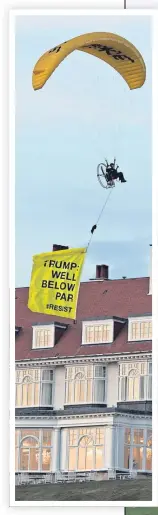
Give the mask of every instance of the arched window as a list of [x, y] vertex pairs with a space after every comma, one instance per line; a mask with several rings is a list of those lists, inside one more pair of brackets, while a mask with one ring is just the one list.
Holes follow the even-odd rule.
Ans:
[[39, 471], [48, 471], [52, 470], [52, 430], [48, 430], [44, 429], [43, 430], [25, 429], [19, 429], [21, 430], [16, 430], [15, 435], [16, 438], [15, 443], [15, 467], [16, 471], [26, 471], [30, 472]]
[[21, 386], [22, 392], [23, 406], [28, 406], [32, 404], [32, 384], [33, 380], [32, 376], [28, 375], [27, 375], [23, 378]]
[[33, 436], [29, 436], [23, 438], [20, 444], [20, 470], [29, 471], [29, 470], [34, 471], [39, 469], [39, 440]]
[[138, 370], [136, 369], [131, 369], [128, 374], [128, 400], [130, 401], [135, 400], [139, 400], [140, 396], [139, 394], [140, 380], [140, 375]]
[[82, 365], [84, 366], [71, 367], [67, 367], [66, 372], [66, 404], [94, 403], [105, 403], [106, 394], [105, 390], [106, 380], [106, 370], [105, 366], [99, 365]]
[[24, 407], [31, 406], [29, 407], [38, 406], [52, 406], [53, 398], [53, 370], [31, 369], [27, 370], [25, 369], [21, 369], [16, 371], [16, 407]]
[[96, 470], [104, 468], [104, 428], [100, 427], [92, 427], [90, 428], [75, 428], [69, 430], [69, 436], [68, 459], [68, 470]]
[[78, 455], [78, 469], [89, 470], [93, 469], [94, 455], [93, 457], [94, 449], [94, 444], [92, 436], [88, 435], [81, 437], [80, 442], [79, 440]]
[[152, 371], [151, 362], [137, 362], [131, 363], [121, 363], [119, 366], [119, 401], [129, 401], [150, 400], [152, 395]]
[[80, 372], [79, 372], [75, 374], [74, 379], [74, 401], [75, 403], [80, 402], [84, 402], [85, 398], [85, 381], [86, 379], [84, 373]]

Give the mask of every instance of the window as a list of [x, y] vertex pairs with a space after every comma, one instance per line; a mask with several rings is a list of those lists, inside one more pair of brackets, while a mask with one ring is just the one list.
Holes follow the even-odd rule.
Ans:
[[104, 468], [104, 428], [100, 427], [93, 427], [89, 428], [84, 426], [83, 428], [79, 428], [69, 429], [68, 434], [68, 461], [67, 466], [68, 470], [95, 470]]
[[85, 344], [99, 344], [110, 342], [112, 342], [113, 338], [113, 322], [108, 322], [106, 323], [100, 323], [102, 322], [94, 323], [83, 323], [83, 328], [82, 343]]
[[146, 465], [145, 469], [150, 471], [152, 467], [152, 432], [151, 430], [147, 430], [147, 435], [146, 452]]
[[152, 431], [146, 428], [142, 429], [138, 428], [125, 428], [124, 437], [124, 467], [127, 469], [134, 469], [138, 470], [151, 471], [152, 467]]
[[48, 326], [37, 326], [33, 327], [33, 348], [37, 349], [40, 348], [44, 348], [53, 347], [54, 345], [54, 326], [50, 326], [46, 325]]
[[105, 403], [105, 388], [106, 374], [106, 370], [105, 366], [95, 365], [82, 365], [84, 366], [71, 367], [67, 367], [66, 372], [66, 391], [65, 400], [66, 404], [94, 403]]
[[26, 370], [27, 369], [21, 369], [16, 371], [16, 393], [15, 391], [16, 400], [15, 401], [16, 407], [39, 406], [52, 406], [53, 398], [53, 370], [30, 369]]
[[149, 362], [135, 362], [133, 363], [123, 363], [119, 365], [119, 401], [130, 401], [151, 400], [152, 398], [152, 364]]
[[129, 320], [129, 335], [128, 340], [131, 341], [150, 340], [152, 339], [152, 325], [151, 316], [150, 318], [143, 320], [144, 319], [139, 320], [135, 319], [133, 320]]
[[17, 429], [15, 432], [15, 471], [27, 471], [31, 472], [44, 471], [52, 471], [52, 431], [47, 429], [39, 430], [28, 429]]

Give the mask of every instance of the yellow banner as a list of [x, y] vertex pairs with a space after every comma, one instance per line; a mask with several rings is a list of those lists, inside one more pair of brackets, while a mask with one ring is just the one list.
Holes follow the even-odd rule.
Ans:
[[81, 273], [85, 257], [86, 248], [78, 248], [76, 249], [69, 249], [45, 253], [33, 256], [33, 265], [29, 293], [28, 307], [31, 311], [68, 318], [75, 319], [76, 315], [77, 303]]

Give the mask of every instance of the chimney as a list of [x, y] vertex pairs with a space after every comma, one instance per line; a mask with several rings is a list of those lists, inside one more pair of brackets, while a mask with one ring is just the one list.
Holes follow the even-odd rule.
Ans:
[[57, 251], [69, 249], [69, 248], [70, 247], [61, 245], [55, 244], [53, 244], [52, 251]]
[[152, 293], [152, 244], [150, 244], [150, 260], [149, 275], [149, 290], [148, 294], [151, 295]]
[[104, 264], [100, 265], [96, 265], [96, 279], [104, 280], [108, 280], [108, 266]]

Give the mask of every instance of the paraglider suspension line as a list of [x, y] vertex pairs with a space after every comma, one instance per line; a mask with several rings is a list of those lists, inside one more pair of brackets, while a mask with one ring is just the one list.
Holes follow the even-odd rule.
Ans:
[[[97, 225], [102, 215], [106, 205], [108, 201], [113, 190], [114, 189], [110, 189], [110, 191], [105, 201], [98, 217], [95, 227], [97, 227]], [[89, 241], [87, 247], [87, 252], [90, 245], [93, 235], [93, 233], [92, 233]]]

